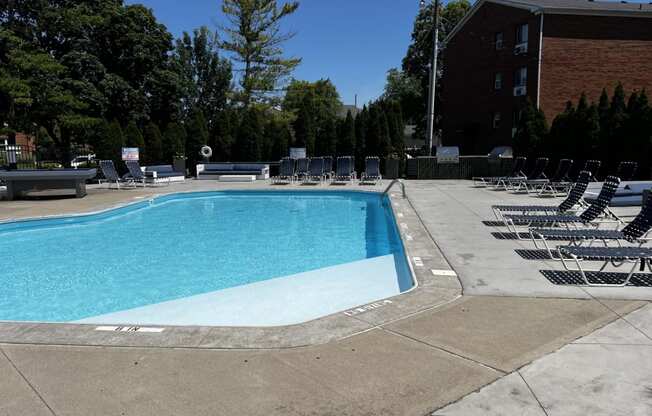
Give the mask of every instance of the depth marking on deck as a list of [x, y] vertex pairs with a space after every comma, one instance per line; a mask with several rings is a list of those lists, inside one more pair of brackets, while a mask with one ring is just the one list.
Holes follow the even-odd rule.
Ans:
[[397, 217], [402, 218], [404, 217], [404, 214], [400, 212], [398, 212], [397, 215]]
[[409, 234], [405, 234], [405, 237], [407, 241], [412, 241], [413, 239], [413, 237]]
[[451, 270], [433, 270], [435, 269], [431, 270], [432, 274], [436, 276], [447, 276], [456, 277], [457, 275], [457, 273], [455, 271]]
[[376, 302], [356, 308], [344, 312], [342, 313], [348, 316], [355, 316], [369, 311], [374, 310], [393, 303], [391, 300], [385, 300]]
[[424, 265], [422, 260], [421, 257], [413, 257], [413, 261], [415, 265], [415, 266], [419, 267], [423, 267], [423, 265]]
[[159, 333], [163, 332], [166, 328], [145, 327], [133, 326], [99, 326], [95, 328], [96, 331], [119, 332], [129, 332], [136, 333], [134, 332], [149, 333]]
[[407, 223], [400, 223], [401, 228], [405, 229], [409, 228], [408, 227]]

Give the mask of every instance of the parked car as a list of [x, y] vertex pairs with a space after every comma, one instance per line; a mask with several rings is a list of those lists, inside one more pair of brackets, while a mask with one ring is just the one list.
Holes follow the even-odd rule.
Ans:
[[88, 154], [90, 155], [79, 156], [75, 157], [71, 162], [71, 167], [76, 169], [83, 165], [89, 164], [91, 162], [95, 160], [96, 155], [94, 154]]

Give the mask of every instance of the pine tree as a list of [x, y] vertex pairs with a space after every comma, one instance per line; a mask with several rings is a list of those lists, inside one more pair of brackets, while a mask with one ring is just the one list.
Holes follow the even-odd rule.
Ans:
[[607, 170], [611, 170], [615, 169], [619, 159], [621, 158], [623, 149], [619, 142], [624, 134], [624, 127], [627, 117], [625, 95], [623, 86], [620, 82], [615, 89], [610, 108], [606, 134], [608, 135], [607, 150], [607, 157], [605, 161]]
[[295, 140], [295, 147], [306, 147], [308, 155], [313, 155], [315, 151], [316, 137], [316, 129], [313, 110], [312, 99], [310, 94], [307, 94], [304, 98], [301, 107], [298, 112], [296, 121], [294, 122]]
[[249, 107], [244, 113], [238, 131], [233, 152], [236, 158], [240, 161], [260, 161], [261, 153], [260, 145], [263, 134], [263, 126], [260, 111], [254, 107]]
[[339, 139], [337, 143], [336, 153], [340, 156], [351, 156], [355, 154], [356, 142], [356, 136], [355, 123], [354, 119], [350, 110], [349, 110], [345, 119], [341, 126], [341, 131], [339, 135]]
[[535, 106], [529, 98], [528, 98], [517, 126], [517, 131], [514, 140], [514, 149], [517, 154], [530, 155], [536, 155], [548, 134], [548, 128], [546, 118], [542, 111]]
[[356, 169], [359, 170], [364, 167], [364, 159], [367, 152], [367, 142], [369, 119], [369, 110], [365, 104], [362, 110], [357, 116], [355, 122], [356, 139], [355, 146], [355, 155]]
[[335, 118], [330, 118], [324, 121], [324, 125], [320, 133], [318, 141], [318, 150], [317, 154], [320, 156], [335, 156], [337, 149], [337, 126]]
[[271, 160], [279, 160], [289, 155], [289, 149], [292, 138], [291, 132], [291, 128], [288, 122], [281, 120], [272, 119], [268, 125], [269, 133], [272, 143], [272, 153]]
[[601, 160], [606, 161], [609, 157], [609, 125], [610, 103], [610, 99], [606, 90], [607, 89], [603, 89], [599, 100], [598, 109], [600, 124], [600, 130], [599, 149], [597, 157]]
[[622, 160], [634, 161], [639, 164], [639, 172], [643, 172], [648, 173], [650, 168], [649, 154], [652, 149], [652, 126], [650, 116], [650, 109], [647, 95], [644, 89], [639, 93], [634, 92], [630, 97], [627, 107], [627, 118], [623, 130], [623, 135], [621, 145], [623, 149]]
[[143, 136], [140, 130], [136, 125], [135, 121], [131, 121], [127, 126], [124, 132], [125, 140], [127, 147], [132, 147], [139, 148], [141, 152], [145, 153], [145, 144]]
[[383, 158], [392, 153], [392, 148], [391, 143], [389, 122], [388, 121], [388, 117], [383, 106], [379, 106], [378, 109], [379, 136], [378, 145], [378, 152], [377, 156]]
[[234, 134], [232, 121], [232, 117], [229, 109], [219, 112], [209, 139], [209, 145], [213, 151], [213, 159], [219, 161], [227, 161], [231, 160], [233, 143], [234, 141]]
[[193, 112], [189, 121], [186, 126], [187, 137], [186, 141], [185, 152], [186, 158], [192, 174], [195, 174], [196, 165], [200, 158], [200, 153], [201, 147], [207, 144], [209, 139], [207, 124], [203, 113], [200, 109]]
[[187, 137], [187, 134], [184, 126], [175, 122], [167, 125], [163, 137], [163, 156], [166, 162], [172, 162], [175, 157], [181, 157], [185, 155], [185, 145]]
[[247, 107], [254, 101], [265, 98], [265, 94], [276, 89], [279, 83], [288, 76], [301, 61], [300, 59], [283, 57], [281, 44], [290, 39], [294, 35], [281, 33], [280, 23], [283, 18], [294, 13], [299, 6], [299, 2], [285, 2], [279, 7], [276, 0], [258, 0], [254, 1], [232, 0], [223, 0], [222, 10], [231, 26], [223, 28], [226, 41], [220, 43], [223, 49], [236, 55], [234, 61], [242, 67], [237, 69], [241, 72], [240, 82], [241, 90], [238, 99]]
[[117, 169], [122, 169], [122, 149], [125, 145], [125, 141], [121, 127], [117, 120], [114, 120], [108, 124], [106, 121], [101, 122], [98, 127], [98, 131], [100, 135], [97, 148], [95, 149], [97, 158], [101, 160], [112, 160], [114, 163]]
[[146, 152], [143, 159], [147, 164], [158, 164], [163, 162], [163, 156], [162, 137], [159, 127], [151, 122], [146, 125], [144, 132], [144, 137]]

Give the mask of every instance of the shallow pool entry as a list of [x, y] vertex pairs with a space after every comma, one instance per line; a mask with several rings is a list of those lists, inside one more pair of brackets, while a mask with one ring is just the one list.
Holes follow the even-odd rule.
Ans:
[[21, 321], [180, 325], [281, 325], [301, 322], [401, 293], [412, 287], [412, 279], [395, 222], [386, 196], [377, 193], [306, 191], [226, 191], [170, 195], [99, 214], [84, 216], [0, 224], [0, 251], [6, 255], [0, 282], [0, 320]]

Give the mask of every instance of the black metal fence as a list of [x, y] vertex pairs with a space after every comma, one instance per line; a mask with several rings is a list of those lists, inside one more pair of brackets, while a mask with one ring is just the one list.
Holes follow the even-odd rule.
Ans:
[[29, 148], [24, 146], [14, 145], [9, 145], [7, 146], [0, 146], [0, 167], [15, 167], [19, 169], [34, 169], [38, 167], [36, 152]]
[[[410, 179], [469, 179], [475, 176], [499, 176], [508, 174], [512, 170], [513, 158], [489, 158], [485, 156], [461, 156], [458, 163], [439, 163], [436, 157], [420, 157], [402, 160], [396, 159], [387, 159], [382, 161], [381, 166], [384, 177], [390, 179], [406, 177]], [[39, 160], [37, 152], [25, 146], [0, 146], [0, 168], [13, 167], [20, 169], [45, 169], [62, 167], [58, 161]], [[271, 174], [276, 176], [279, 166], [279, 161], [265, 162], [270, 165]]]
[[486, 156], [459, 156], [459, 163], [439, 163], [437, 157], [419, 157], [407, 160], [407, 177], [410, 179], [469, 179], [475, 176], [501, 176], [506, 175], [511, 171], [513, 164], [513, 158], [490, 158]]

